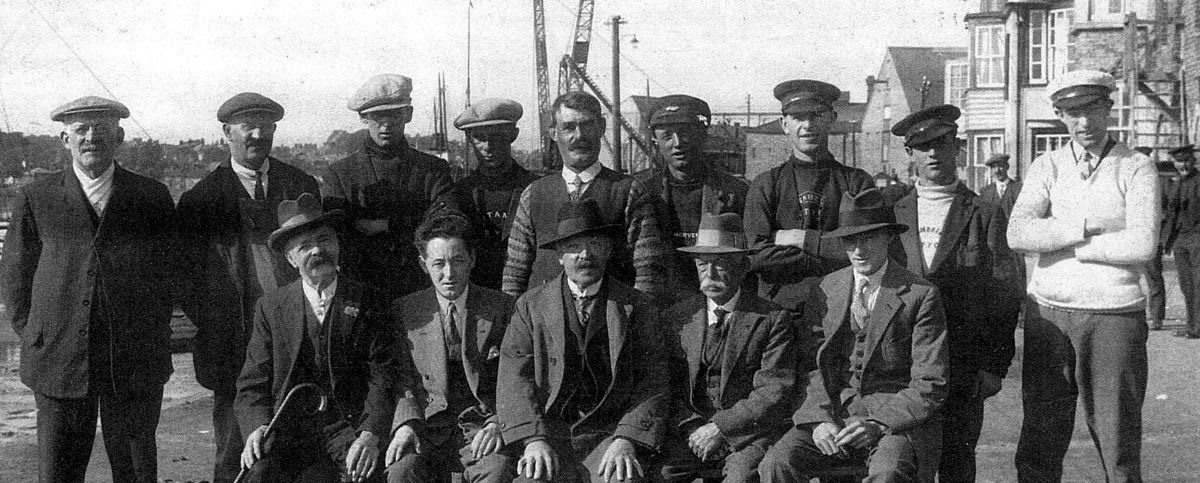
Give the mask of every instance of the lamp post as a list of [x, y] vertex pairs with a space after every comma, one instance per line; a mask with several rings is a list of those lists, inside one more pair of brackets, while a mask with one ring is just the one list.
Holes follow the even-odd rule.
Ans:
[[621, 121], [620, 69], [620, 24], [625, 23], [620, 16], [616, 15], [611, 18], [610, 23], [612, 27], [612, 64], [613, 120], [612, 125], [613, 167], [616, 172], [624, 172], [622, 164]]

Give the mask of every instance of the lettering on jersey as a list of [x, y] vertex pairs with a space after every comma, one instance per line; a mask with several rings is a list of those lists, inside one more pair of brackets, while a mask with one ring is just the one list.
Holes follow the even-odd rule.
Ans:
[[800, 220], [802, 229], [811, 230], [819, 230], [821, 226], [822, 210], [822, 196], [816, 192], [807, 191], [799, 194], [798, 198], [800, 210]]

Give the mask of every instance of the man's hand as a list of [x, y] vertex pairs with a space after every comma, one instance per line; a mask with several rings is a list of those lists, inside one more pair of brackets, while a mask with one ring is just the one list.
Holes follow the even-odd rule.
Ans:
[[253, 431], [247, 438], [241, 457], [241, 464], [243, 468], [248, 469], [257, 461], [263, 457], [263, 444], [267, 426], [263, 425]]
[[389, 230], [389, 223], [387, 219], [362, 219], [360, 220], [356, 220], [354, 224], [356, 230], [362, 234], [368, 236], [372, 236], [385, 231]]
[[410, 451], [417, 454], [422, 454], [421, 442], [415, 431], [411, 425], [405, 424], [396, 431], [390, 443], [385, 456], [385, 465], [389, 466], [401, 459], [404, 454]]
[[1085, 219], [1085, 236], [1093, 236], [1106, 233], [1114, 233], [1125, 229], [1125, 220], [1123, 217], [1101, 216], [1096, 216]]
[[351, 445], [348, 451], [346, 462], [347, 471], [354, 482], [366, 481], [376, 469], [379, 453], [379, 438], [370, 431], [363, 431]]
[[644, 477], [644, 472], [636, 457], [636, 448], [632, 442], [623, 438], [614, 438], [608, 447], [600, 463], [597, 473], [606, 482], [627, 480]]
[[483, 457], [489, 455], [503, 447], [503, 438], [495, 422], [489, 422], [480, 430], [475, 435], [471, 444], [471, 448], [474, 459], [478, 460]]
[[715, 458], [717, 452], [723, 447], [726, 442], [718, 427], [712, 421], [694, 430], [688, 438], [689, 446], [695, 455], [702, 461], [707, 461], [711, 458]]
[[856, 419], [850, 423], [835, 436], [835, 444], [843, 448], [847, 446], [858, 449], [864, 448], [874, 444], [882, 437], [884, 427], [877, 422], [863, 419]]
[[813, 443], [824, 455], [831, 456], [845, 452], [836, 443], [836, 437], [841, 428], [836, 424], [828, 422], [824, 422], [815, 427], [812, 432]]
[[557, 455], [546, 440], [538, 440], [526, 443], [522, 457], [517, 461], [517, 473], [527, 479], [543, 480], [553, 480], [558, 469]]
[[980, 397], [984, 399], [988, 398], [998, 393], [1002, 388], [1002, 379], [996, 375], [986, 371], [978, 371], [976, 394]]

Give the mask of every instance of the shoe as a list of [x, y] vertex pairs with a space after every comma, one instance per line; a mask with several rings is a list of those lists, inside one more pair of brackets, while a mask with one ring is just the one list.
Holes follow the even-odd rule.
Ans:
[[1181, 331], [1176, 331], [1173, 335], [1177, 337], [1189, 339], [1200, 339], [1200, 335], [1191, 334], [1185, 330], [1179, 330]]
[[1152, 319], [1149, 324], [1149, 330], [1163, 330], [1163, 321], [1160, 319]]

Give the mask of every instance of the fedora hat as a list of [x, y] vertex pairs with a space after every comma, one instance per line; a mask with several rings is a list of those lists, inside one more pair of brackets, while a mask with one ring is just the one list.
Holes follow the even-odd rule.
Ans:
[[889, 229], [897, 233], [902, 233], [908, 229], [907, 225], [896, 223], [893, 211], [885, 204], [883, 195], [880, 190], [872, 188], [861, 192], [853, 196], [848, 193], [843, 193], [839, 208], [839, 221], [838, 228], [823, 235], [823, 239], [839, 238], [882, 229]]
[[321, 203], [316, 197], [309, 193], [303, 193], [295, 200], [285, 200], [279, 203], [277, 212], [279, 227], [268, 236], [268, 246], [274, 251], [282, 251], [288, 240], [297, 234], [324, 225], [330, 225], [339, 221], [343, 218], [344, 212], [337, 209], [326, 212], [322, 209]]
[[555, 234], [548, 240], [539, 244], [540, 249], [552, 249], [558, 243], [573, 237], [588, 234], [601, 234], [614, 237], [621, 232], [623, 226], [616, 224], [606, 224], [600, 214], [600, 210], [596, 201], [592, 199], [587, 199], [577, 202], [570, 202], [559, 208]]
[[703, 213], [698, 229], [696, 245], [676, 248], [679, 251], [692, 254], [714, 254], [747, 253], [753, 251], [747, 248], [741, 216], [733, 213], [718, 214]]

